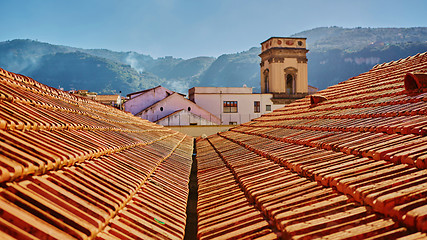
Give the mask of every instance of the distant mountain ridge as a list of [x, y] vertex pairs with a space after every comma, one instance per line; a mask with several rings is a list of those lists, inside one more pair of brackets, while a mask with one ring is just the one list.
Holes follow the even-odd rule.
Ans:
[[[249, 87], [254, 87], [254, 92], [260, 92], [260, 86], [259, 59], [260, 47], [255, 47], [239, 53], [221, 55], [217, 58], [211, 57], [197, 57], [189, 59], [174, 58], [170, 56], [155, 59], [150, 56], [134, 52], [117, 52], [105, 49], [86, 49], [57, 45], [30, 40], [12, 40], [0, 43], [0, 67], [13, 72], [21, 73], [56, 88], [60, 87], [66, 90], [77, 89], [85, 89], [105, 94], [122, 92], [122, 95], [160, 85], [185, 94], [188, 88], [195, 86], [208, 86], [241, 87], [244, 83]], [[308, 57], [309, 84], [322, 89], [368, 70], [378, 63], [388, 62], [427, 51], [427, 27], [405, 28], [357, 28], [321, 27], [291, 35], [295, 37], [307, 37]]]
[[344, 50], [347, 52], [354, 52], [363, 50], [366, 47], [372, 45], [380, 45], [385, 44], [385, 45], [405, 43], [412, 43], [427, 42], [427, 27], [399, 28], [344, 28], [335, 26], [333, 27], [321, 27], [291, 35], [295, 37], [307, 37], [307, 47], [315, 51], [326, 51], [334, 49], [339, 49]]

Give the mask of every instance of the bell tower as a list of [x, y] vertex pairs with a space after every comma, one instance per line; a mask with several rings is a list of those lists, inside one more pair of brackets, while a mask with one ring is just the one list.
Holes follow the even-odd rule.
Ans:
[[296, 38], [272, 37], [261, 43], [262, 51], [260, 55], [261, 59], [261, 93], [276, 93], [282, 97], [299, 95], [308, 93], [307, 59], [306, 54], [308, 51], [306, 48], [306, 38]]

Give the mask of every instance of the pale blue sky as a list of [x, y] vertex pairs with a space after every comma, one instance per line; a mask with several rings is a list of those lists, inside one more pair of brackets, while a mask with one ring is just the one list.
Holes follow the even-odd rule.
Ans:
[[240, 52], [256, 46], [271, 36], [288, 36], [302, 31], [324, 26], [357, 27], [427, 27], [427, 0], [421, 0], [279, 0], [77, 0], [0, 0], [0, 41], [16, 39], [31, 39], [39, 41], [84, 48], [103, 48], [119, 51], [134, 51], [156, 57], [169, 56], [188, 58], [199, 56], [218, 56], [222, 54]]

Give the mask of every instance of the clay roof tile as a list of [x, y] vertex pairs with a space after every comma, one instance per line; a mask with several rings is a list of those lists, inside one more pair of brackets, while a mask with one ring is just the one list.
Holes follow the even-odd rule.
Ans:
[[[206, 165], [214, 159], [228, 168], [238, 182], [248, 201], [253, 203], [279, 232], [280, 236], [287, 238], [311, 238], [316, 237], [365, 239], [376, 238], [425, 238], [427, 213], [426, 191], [427, 169], [427, 127], [426, 118], [427, 108], [425, 92], [418, 90], [424, 88], [424, 76], [427, 72], [426, 52], [395, 61], [377, 65], [371, 70], [291, 104], [238, 127], [197, 142], [197, 149], [210, 158], [199, 157], [199, 163]], [[199, 169], [199, 173], [209, 175], [215, 169]], [[207, 181], [205, 195], [211, 186]], [[229, 185], [224, 184], [222, 188], [226, 189]], [[325, 188], [313, 187], [321, 185]]]
[[[133, 116], [128, 113], [43, 85], [27, 77], [0, 69], [0, 181], [1, 185], [0, 198], [0, 238], [9, 239], [90, 239], [107, 236], [120, 238], [124, 236], [135, 238], [157, 237], [170, 238], [184, 238], [185, 216], [188, 193], [188, 181], [191, 168], [192, 139], [180, 133], [170, 130]], [[168, 204], [162, 205], [152, 203], [168, 199]]]

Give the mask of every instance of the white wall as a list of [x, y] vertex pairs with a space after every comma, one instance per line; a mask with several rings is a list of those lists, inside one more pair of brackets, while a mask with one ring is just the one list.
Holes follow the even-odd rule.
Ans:
[[[271, 112], [266, 110], [266, 105], [271, 105], [271, 111], [284, 106], [285, 105], [274, 105], [270, 99], [272, 98], [272, 94], [238, 94], [240, 93], [233, 94], [229, 93], [224, 94], [224, 93], [219, 94], [215, 93], [200, 93], [194, 92], [194, 99], [195, 103], [213, 114], [222, 120], [222, 124], [228, 124], [231, 122], [235, 122], [238, 124], [244, 123], [249, 121], [252, 119], [259, 117], [263, 114]], [[223, 101], [238, 101], [238, 113], [223, 113]], [[254, 101], [260, 101], [260, 113], [254, 113]]]
[[155, 123], [165, 126], [187, 126], [191, 124], [194, 125], [217, 125], [217, 124], [206, 119], [198, 115], [196, 115], [186, 110], [182, 110], [172, 115], [158, 121]]

